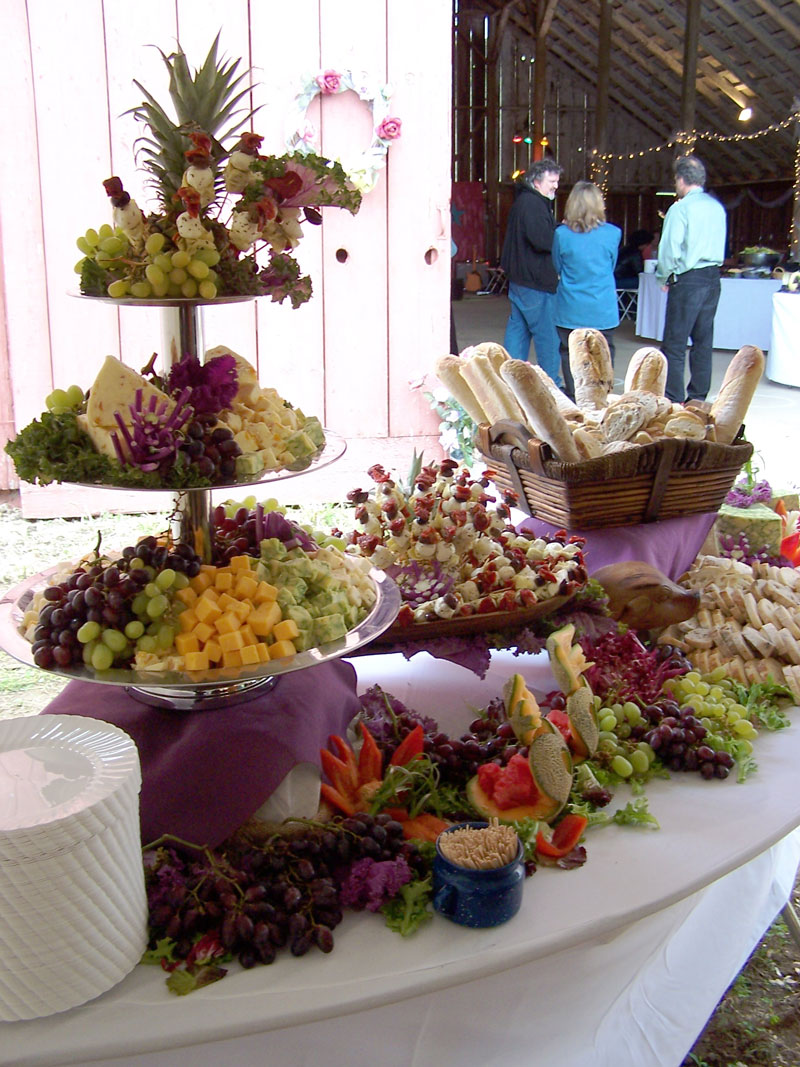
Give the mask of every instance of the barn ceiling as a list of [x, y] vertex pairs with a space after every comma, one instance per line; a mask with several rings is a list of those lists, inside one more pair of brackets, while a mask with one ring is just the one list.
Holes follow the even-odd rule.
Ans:
[[[714, 171], [718, 183], [736, 183], [795, 179], [798, 122], [749, 140], [742, 137], [786, 122], [800, 104], [800, 0], [702, 0], [696, 70], [695, 130], [715, 137], [698, 139], [696, 150]], [[609, 116], [614, 124], [626, 115], [647, 129], [655, 146], [670, 141], [681, 127], [681, 90], [683, 74], [686, 0], [613, 0], [609, 85]], [[462, 0], [459, 7], [497, 16], [506, 33], [530, 35], [538, 4], [551, 19], [547, 36], [548, 65], [551, 61], [594, 86], [597, 79], [600, 0]], [[743, 107], [752, 107], [753, 117], [745, 124], [737, 118]], [[719, 141], [716, 137], [735, 137], [736, 141]]]

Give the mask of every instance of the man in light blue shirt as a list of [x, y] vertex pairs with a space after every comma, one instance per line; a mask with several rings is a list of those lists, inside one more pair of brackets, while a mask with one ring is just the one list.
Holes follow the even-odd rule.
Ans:
[[[678, 199], [668, 210], [658, 248], [656, 278], [668, 292], [665, 326], [662, 347], [668, 363], [666, 396], [678, 404], [693, 399], [705, 400], [710, 389], [713, 341], [713, 323], [720, 295], [720, 268], [725, 258], [726, 216], [722, 204], [704, 191], [706, 169], [697, 157], [688, 155], [677, 159], [674, 164], [675, 186]], [[688, 386], [684, 386], [687, 343], [692, 337], [689, 355], [690, 377]]]

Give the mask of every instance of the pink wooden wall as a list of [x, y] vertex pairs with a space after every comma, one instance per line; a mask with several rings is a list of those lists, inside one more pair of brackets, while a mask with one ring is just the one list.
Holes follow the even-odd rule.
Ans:
[[[394, 87], [391, 111], [403, 120], [402, 136], [389, 150], [388, 164], [357, 216], [325, 208], [323, 228], [308, 227], [297, 257], [314, 282], [313, 300], [297, 310], [263, 301], [207, 309], [204, 316], [205, 345], [226, 344], [257, 364], [261, 380], [347, 438], [420, 438], [430, 441], [438, 426], [424, 399], [407, 384], [425, 374], [449, 345], [450, 117], [451, 0], [297, 0], [281, 5], [263, 0], [136, 0], [82, 0], [65, 6], [48, 0], [4, 0], [0, 7], [0, 81], [4, 151], [0, 155], [0, 244], [4, 270], [0, 278], [7, 342], [0, 331], [0, 389], [4, 364], [12, 382], [13, 421], [19, 429], [38, 414], [51, 387], [90, 383], [107, 353], [139, 369], [160, 345], [159, 310], [92, 304], [68, 294], [76, 289], [77, 236], [111, 218], [102, 179], [117, 173], [140, 205], [149, 200], [133, 158], [133, 142], [142, 129], [125, 111], [141, 101], [135, 77], [161, 101], [167, 98], [166, 71], [153, 43], [170, 53], [178, 36], [193, 68], [201, 63], [221, 23], [221, 53], [254, 68], [253, 104], [262, 107], [253, 125], [265, 138], [262, 152], [283, 152], [293, 101], [304, 77], [326, 67], [363, 70]], [[370, 110], [351, 93], [314, 101], [309, 116], [321, 130], [323, 152], [335, 155], [367, 146], [370, 130]]]

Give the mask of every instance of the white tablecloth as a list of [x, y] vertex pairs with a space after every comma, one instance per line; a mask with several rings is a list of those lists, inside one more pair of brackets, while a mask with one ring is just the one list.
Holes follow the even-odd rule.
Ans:
[[777, 292], [772, 295], [772, 337], [766, 365], [766, 375], [772, 381], [793, 386], [800, 387], [800, 293]]
[[[782, 285], [781, 279], [747, 279], [722, 277], [719, 303], [714, 322], [714, 348], [737, 350], [745, 344], [755, 345], [765, 351], [770, 348], [772, 323], [772, 296]], [[639, 274], [639, 287], [636, 322], [636, 335], [661, 341], [663, 336], [667, 297], [653, 274]]]
[[[286, 1067], [323, 1062], [329, 1067], [348, 1067], [364, 1058], [377, 1067], [428, 1067], [448, 1063], [526, 1067], [639, 1067], [643, 1064], [679, 1065], [718, 1000], [789, 895], [800, 855], [800, 794], [796, 788], [800, 723], [786, 732], [758, 739], [759, 773], [743, 785], [686, 775], [651, 785], [647, 792], [661, 831], [604, 828], [588, 835], [586, 866], [574, 871], [540, 869], [526, 884], [522, 911], [503, 927], [480, 931], [458, 927], [437, 916], [413, 938], [401, 940], [372, 915], [349, 916], [336, 932], [337, 947], [329, 957], [314, 952], [298, 960], [286, 954], [271, 966], [232, 972], [223, 981], [181, 999], [170, 996], [159, 969], [140, 967], [104, 997], [60, 1016], [0, 1026], [0, 1063], [16, 1065], [79, 1063], [136, 1066], [235, 1063], [240, 1067]], [[355, 660], [362, 690], [377, 681], [409, 706], [436, 715], [444, 729], [458, 733], [516, 670], [539, 692], [554, 687], [546, 658], [505, 654], [496, 655], [486, 680], [422, 654], [409, 663], [399, 656], [368, 656]], [[623, 788], [613, 807], [630, 799]]]

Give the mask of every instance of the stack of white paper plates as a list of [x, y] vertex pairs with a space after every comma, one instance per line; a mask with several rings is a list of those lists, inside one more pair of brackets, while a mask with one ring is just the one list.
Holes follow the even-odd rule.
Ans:
[[70, 1009], [107, 991], [129, 973], [138, 962], [146, 945], [147, 909], [140, 844], [138, 796], [141, 782], [138, 754], [132, 739], [118, 728], [92, 718], [41, 715], [0, 722], [0, 1021], [31, 1019]]

